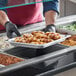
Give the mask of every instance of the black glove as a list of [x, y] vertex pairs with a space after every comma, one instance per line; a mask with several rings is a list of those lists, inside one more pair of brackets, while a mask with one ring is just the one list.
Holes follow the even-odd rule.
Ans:
[[18, 30], [16, 25], [9, 21], [8, 20], [5, 24], [6, 32], [7, 32], [7, 36], [8, 38], [12, 38], [13, 37], [13, 33], [14, 33], [18, 36], [22, 36], [21, 35]]
[[53, 24], [49, 24], [51, 25], [47, 25], [46, 28], [45, 28], [41, 31], [48, 32], [56, 32], [55, 25]]

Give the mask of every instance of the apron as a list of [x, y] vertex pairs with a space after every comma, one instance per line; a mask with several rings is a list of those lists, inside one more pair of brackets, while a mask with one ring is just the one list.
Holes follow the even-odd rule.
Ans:
[[[16, 7], [10, 8], [7, 9], [7, 14], [11, 22], [12, 21], [14, 24], [24, 26], [27, 24], [30, 24], [42, 21], [42, 16], [40, 10], [40, 8], [42, 4], [41, 3], [38, 3], [34, 4], [23, 6]], [[13, 5], [18, 5], [16, 4], [24, 3], [25, 0], [14, 0], [15, 1], [11, 0], [8, 0], [8, 6]], [[1, 30], [5, 29], [4, 28], [1, 24], [0, 29]], [[41, 1], [39, 0], [38, 0], [36, 1]], [[17, 1], [18, 1], [19, 1], [18, 3]], [[20, 1], [22, 1], [21, 3]], [[29, 0], [29, 1], [30, 1], [31, 0]]]

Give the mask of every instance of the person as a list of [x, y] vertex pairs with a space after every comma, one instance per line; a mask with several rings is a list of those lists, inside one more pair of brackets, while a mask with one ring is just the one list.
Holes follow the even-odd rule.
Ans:
[[[18, 35], [16, 36], [20, 36], [21, 35], [17, 28], [18, 25], [25, 26], [25, 25], [34, 23], [42, 21], [42, 17], [40, 9], [42, 4], [41, 3], [37, 3], [35, 4], [24, 6], [15, 7], [7, 9], [7, 11], [4, 9], [0, 10], [0, 22], [1, 26], [0, 24], [0, 29], [4, 29], [4, 27], [5, 27], [7, 35], [8, 38], [12, 38], [12, 33], [14, 32]], [[43, 30], [45, 32], [49, 31], [56, 32], [55, 26], [55, 22], [57, 14], [58, 12], [59, 14], [58, 7], [58, 0], [52, 0], [54, 1], [44, 2], [43, 3], [43, 14], [45, 18], [46, 26]], [[44, 65], [46, 64], [43, 62], [39, 64], [37, 64], [38, 68], [37, 66], [36, 68], [42, 69], [42, 68], [46, 70], [46, 66], [47, 66], [47, 69], [49, 69], [49, 67], [55, 68], [54, 67], [57, 63], [59, 61], [55, 60], [52, 64], [53, 65], [50, 65], [51, 63], [47, 64], [49, 65]], [[9, 0], [0, 0], [0, 7], [3, 7], [7, 5], [8, 4], [9, 6], [8, 1]], [[42, 53], [40, 54], [39, 50], [41, 51], [43, 50], [38, 49], [37, 50], [37, 56], [41, 55], [42, 54], [44, 54]], [[10, 6], [11, 4], [13, 0], [11, 0], [10, 2]], [[19, 0], [22, 1], [24, 0]], [[44, 50], [42, 51], [44, 52]]]
[[[18, 35], [16, 36], [20, 36], [21, 35], [18, 30], [16, 25], [20, 25], [23, 26], [27, 24], [30, 24], [42, 21], [42, 18], [40, 10], [41, 4], [42, 3], [38, 3], [34, 4], [25, 6], [21, 6], [7, 9], [7, 13], [5, 9], [4, 10], [0, 10], [0, 22], [1, 26], [0, 24], [0, 29], [4, 29], [4, 27], [5, 27], [7, 35], [8, 38], [12, 38], [12, 33], [14, 32]], [[46, 27], [46, 28], [42, 29], [46, 32], [47, 31], [51, 31], [55, 32], [55, 26], [54, 26], [57, 13], [58, 13], [58, 0], [52, 0], [54, 1], [44, 2], [43, 3], [43, 13], [45, 17]], [[12, 0], [9, 1], [11, 2], [7, 2], [10, 0], [0, 0], [0, 7], [5, 7], [3, 6], [10, 5], [7, 3], [13, 3]], [[19, 0], [22, 1], [24, 0]], [[17, 3], [17, 0], [16, 1]]]

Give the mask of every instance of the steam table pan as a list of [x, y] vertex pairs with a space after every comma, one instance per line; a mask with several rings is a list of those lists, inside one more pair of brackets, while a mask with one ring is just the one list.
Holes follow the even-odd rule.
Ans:
[[45, 44], [35, 44], [23, 43], [13, 41], [16, 39], [14, 38], [8, 40], [10, 44], [12, 44], [14, 46], [26, 47], [31, 48], [39, 49], [48, 47], [54, 45], [63, 41], [67, 38], [71, 36], [72, 35], [63, 35], [64, 34], [61, 35], [62, 37], [63, 38], [53, 41], [54, 42], [50, 42]]

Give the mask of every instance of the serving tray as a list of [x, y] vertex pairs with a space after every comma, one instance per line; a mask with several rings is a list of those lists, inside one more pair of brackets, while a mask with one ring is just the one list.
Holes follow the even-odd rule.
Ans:
[[63, 41], [67, 38], [71, 36], [72, 35], [62, 35], [61, 33], [62, 38], [48, 43], [44, 44], [33, 44], [25, 43], [15, 42], [15, 38], [10, 39], [8, 40], [11, 45], [16, 46], [24, 47], [33, 48], [40, 49], [41, 48], [45, 48], [53, 45], [59, 43]]

